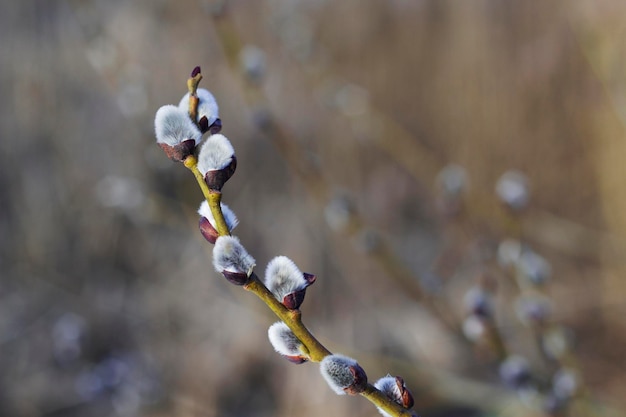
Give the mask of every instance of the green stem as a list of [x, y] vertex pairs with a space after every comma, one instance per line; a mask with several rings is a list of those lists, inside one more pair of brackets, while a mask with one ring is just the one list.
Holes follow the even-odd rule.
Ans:
[[318, 341], [310, 332], [302, 322], [301, 318], [301, 314], [299, 310], [289, 310], [282, 304], [275, 297], [259, 279], [257, 275], [253, 272], [249, 283], [243, 286], [245, 289], [253, 293], [258, 297], [291, 329], [294, 334], [303, 344], [307, 354], [311, 361], [315, 362], [319, 362], [325, 357], [332, 353]]
[[[290, 310], [280, 303], [261, 281], [255, 273], [252, 273], [250, 282], [243, 287], [257, 296], [291, 329], [294, 334], [303, 344], [309, 359], [313, 362], [319, 362], [325, 357], [332, 353], [315, 338], [301, 321], [301, 314], [299, 310]], [[398, 417], [407, 417], [414, 416], [414, 414], [393, 401], [369, 383], [366, 388], [360, 395], [382, 409], [390, 415]]]
[[208, 203], [216, 224], [216, 229], [220, 236], [230, 236], [230, 231], [224, 218], [221, 208], [221, 192], [216, 190], [211, 190], [207, 185], [202, 174], [197, 167], [197, 158], [192, 155], [185, 159], [184, 164], [194, 175], [200, 188], [205, 198]]

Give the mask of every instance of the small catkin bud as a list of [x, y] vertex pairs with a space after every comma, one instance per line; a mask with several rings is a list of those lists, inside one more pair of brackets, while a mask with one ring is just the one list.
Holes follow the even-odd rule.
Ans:
[[580, 391], [581, 383], [581, 378], [579, 373], [573, 369], [565, 368], [560, 368], [554, 375], [552, 379], [552, 391], [556, 397], [565, 400], [569, 400], [575, 396]]
[[561, 359], [571, 350], [574, 343], [574, 339], [573, 332], [568, 328], [561, 326], [555, 326], [543, 332], [541, 344], [544, 351], [549, 357], [556, 360]]
[[220, 191], [225, 183], [233, 174], [236, 168], [236, 159], [234, 149], [228, 139], [224, 136], [220, 134], [216, 134], [209, 137], [203, 145], [199, 153], [198, 160], [198, 169], [203, 176], [207, 184], [210, 189]]
[[280, 354], [293, 363], [300, 364], [307, 361], [307, 357], [303, 355], [302, 350], [301, 352], [302, 343], [295, 335], [289, 327], [284, 322], [280, 321], [270, 326], [268, 330], [268, 337], [275, 351]]
[[530, 250], [528, 250], [522, 253], [518, 261], [518, 267], [522, 277], [531, 283], [538, 286], [544, 284], [550, 279], [552, 270], [550, 263], [540, 255]]
[[332, 230], [337, 231], [345, 231], [348, 227], [355, 214], [355, 209], [351, 200], [346, 196], [337, 196], [330, 201], [326, 207], [324, 212], [327, 223]]
[[[206, 133], [208, 130], [212, 134], [218, 133], [221, 129], [221, 121], [219, 118], [219, 107], [213, 95], [206, 89], [199, 88], [196, 92], [199, 101], [197, 110], [198, 124], [202, 133]], [[187, 93], [181, 100], [178, 107], [183, 111], [187, 112], [189, 108], [189, 93]]]
[[278, 300], [289, 309], [293, 310], [298, 309], [304, 299], [307, 287], [313, 283], [316, 278], [314, 275], [301, 272], [292, 260], [284, 256], [278, 256], [271, 260], [266, 269], [265, 274], [265, 284]]
[[528, 326], [538, 326], [546, 324], [549, 320], [552, 312], [552, 303], [551, 299], [543, 295], [537, 294], [526, 294], [518, 297], [515, 302], [515, 311], [518, 318], [522, 323]]
[[440, 194], [440, 205], [444, 213], [450, 215], [457, 214], [461, 209], [463, 194], [467, 186], [467, 174], [464, 168], [456, 164], [449, 164], [441, 170], [437, 176], [436, 181]]
[[502, 175], [498, 180], [496, 184], [496, 193], [499, 199], [508, 207], [513, 210], [518, 211], [523, 210], [528, 204], [530, 197], [528, 181], [527, 177], [521, 172], [514, 170], [509, 170]]
[[521, 356], [511, 355], [504, 360], [500, 365], [499, 372], [501, 380], [508, 386], [514, 389], [522, 389], [527, 387], [531, 381], [531, 377], [530, 368], [527, 360]]
[[173, 105], [166, 105], [159, 108], [155, 116], [155, 133], [158, 144], [171, 159], [178, 161], [182, 161], [194, 152], [195, 148], [201, 139], [201, 133], [191, 120], [186, 112]]
[[469, 314], [472, 314], [484, 318], [492, 318], [494, 309], [493, 304], [493, 298], [491, 293], [480, 287], [476, 286], [469, 289], [465, 294], [463, 300], [465, 307]]
[[227, 280], [232, 283], [238, 285], [244, 285], [247, 283], [255, 265], [255, 260], [245, 249], [240, 243], [238, 238], [233, 236], [219, 236], [216, 241], [213, 252], [213, 263], [216, 270], [224, 275]]
[[[374, 383], [374, 386], [392, 400], [403, 407], [409, 409], [414, 406], [414, 400], [412, 395], [406, 387], [404, 380], [399, 376], [394, 377], [390, 375], [387, 375]], [[385, 416], [389, 416], [384, 410], [379, 409], [380, 413]]]
[[320, 370], [322, 375], [332, 390], [339, 395], [344, 395], [346, 394], [355, 395], [364, 391], [367, 385], [367, 376], [365, 372], [354, 359], [342, 355], [336, 354], [327, 356], [320, 362]]
[[[206, 240], [213, 244], [214, 244], [219, 235], [214, 217], [207, 201], [206, 200], [201, 203], [197, 213], [200, 215], [199, 228], [201, 233]], [[221, 203], [221, 210], [228, 228], [231, 233], [238, 223], [238, 219], [232, 210], [225, 204]]]
[[244, 73], [251, 81], [258, 82], [263, 78], [266, 68], [266, 57], [264, 51], [258, 47], [251, 45], [247, 45], [240, 51], [239, 58], [241, 67]]

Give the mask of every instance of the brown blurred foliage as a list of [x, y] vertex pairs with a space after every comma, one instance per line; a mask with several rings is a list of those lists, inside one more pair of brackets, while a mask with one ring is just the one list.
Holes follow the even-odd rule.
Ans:
[[[237, 234], [257, 260], [259, 274], [274, 255], [284, 254], [318, 278], [303, 307], [304, 320], [329, 349], [357, 357], [373, 380], [388, 373], [403, 375], [415, 397], [420, 415], [541, 415], [499, 385], [494, 357], [472, 348], [391, 277], [387, 265], [364, 249], [359, 237], [336, 233], [326, 225], [324, 209], [334, 195], [349, 195], [366, 231], [376, 230], [419, 289], [426, 276], [435, 281], [446, 316], [462, 321], [461, 298], [482, 272], [495, 269], [494, 248], [503, 237], [520, 238], [551, 263], [553, 277], [546, 290], [553, 301], [554, 320], [571, 328], [576, 340], [574, 351], [591, 406], [571, 415], [608, 415], [626, 405], [625, 333], [626, 211], [626, 131], [626, 4], [618, 0], [568, 2], [396, 0], [294, 1], [176, 1], [33, 0], [0, 5], [0, 133], [0, 416], [313, 416], [378, 415], [362, 398], [337, 398], [324, 384], [315, 365], [294, 366], [279, 358], [266, 340], [266, 328], [275, 320], [258, 300], [225, 282], [211, 267], [211, 247], [197, 234], [195, 210], [202, 198], [189, 171], [167, 159], [153, 141], [153, 115], [160, 105], [179, 102], [190, 69], [202, 65], [204, 86], [218, 98], [225, 133], [236, 148], [239, 167], [224, 191], [224, 200], [241, 218]], [[496, 310], [508, 350], [527, 356], [540, 374], [554, 371], [538, 355], [529, 330], [516, 322], [510, 311], [515, 294], [504, 273], [497, 272]], [[436, 173], [452, 162], [464, 167], [470, 180], [461, 215], [444, 217], [437, 204]], [[520, 216], [508, 216], [494, 196], [495, 180], [509, 168], [526, 173], [531, 187], [531, 206]], [[238, 66], [240, 46], [260, 47], [266, 59], [263, 77], [248, 81]]]

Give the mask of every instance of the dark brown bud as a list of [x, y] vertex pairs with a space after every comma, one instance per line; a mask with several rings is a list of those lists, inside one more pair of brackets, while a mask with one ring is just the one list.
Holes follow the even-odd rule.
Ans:
[[230, 163], [224, 168], [217, 170], [213, 170], [207, 171], [205, 177], [205, 181], [209, 189], [216, 191], [221, 191], [223, 186], [234, 173], [236, 169], [237, 164], [237, 160], [234, 154]]
[[250, 277], [245, 273], [239, 272], [225, 271], [222, 271], [222, 273], [227, 280], [231, 283], [237, 285], [243, 286], [250, 282]]
[[222, 124], [221, 119], [217, 118], [210, 126], [209, 121], [206, 116], [202, 116], [198, 122], [198, 126], [203, 134], [208, 131], [211, 135], [219, 133], [222, 129]]
[[356, 395], [364, 391], [367, 386], [367, 376], [365, 372], [362, 367], [357, 364], [350, 367], [350, 371], [355, 381], [349, 386], [343, 389], [348, 395]]
[[205, 217], [201, 217], [199, 221], [199, 228], [202, 235], [209, 243], [214, 244], [217, 239], [219, 235], [218, 231], [212, 226], [209, 220]]
[[400, 393], [401, 405], [405, 408], [409, 409], [413, 407], [414, 403], [413, 397], [409, 390], [407, 389], [404, 380], [399, 376], [395, 377], [399, 393]]
[[172, 146], [162, 142], [158, 142], [158, 144], [163, 150], [169, 158], [175, 161], [181, 162], [185, 160], [188, 156], [193, 155], [196, 145], [195, 139], [188, 139], [174, 146]]
[[312, 274], [307, 273], [303, 273], [303, 277], [306, 282], [306, 286], [300, 289], [288, 294], [283, 297], [282, 303], [287, 309], [294, 310], [298, 309], [304, 300], [306, 292], [307, 287], [312, 284], [316, 280], [316, 276]]

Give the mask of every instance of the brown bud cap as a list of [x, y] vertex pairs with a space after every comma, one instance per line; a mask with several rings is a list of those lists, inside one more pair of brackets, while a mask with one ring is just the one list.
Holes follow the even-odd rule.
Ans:
[[354, 395], [361, 393], [367, 388], [367, 376], [365, 372], [358, 363], [354, 359], [338, 354], [333, 354], [325, 357], [320, 363], [320, 370], [322, 375], [332, 390], [339, 395], [349, 394]]
[[364, 391], [367, 386], [367, 376], [365, 372], [362, 367], [357, 364], [350, 367], [350, 371], [354, 378], [354, 382], [349, 386], [343, 389], [348, 395], [356, 395]]
[[221, 191], [222, 187], [227, 181], [234, 173], [236, 169], [237, 164], [237, 160], [234, 154], [232, 160], [227, 166], [222, 169], [217, 170], [213, 170], [207, 171], [204, 179], [209, 189], [216, 191]]
[[225, 271], [222, 271], [223, 276], [231, 283], [237, 285], [243, 286], [249, 283], [251, 279], [246, 273], [229, 271], [223, 270]]
[[302, 356], [294, 356], [282, 355], [284, 358], [291, 362], [295, 364], [301, 364], [307, 361], [307, 358], [306, 358]]
[[298, 309], [304, 300], [306, 292], [307, 287], [312, 284], [316, 280], [316, 276], [312, 274], [307, 273], [303, 273], [303, 277], [307, 283], [305, 287], [288, 294], [283, 297], [282, 303], [287, 309], [294, 310]]
[[158, 144], [163, 150], [170, 159], [181, 162], [185, 160], [189, 156], [193, 154], [196, 146], [196, 143], [194, 139], [188, 139], [176, 145], [172, 146], [166, 143], [160, 142]]
[[202, 235], [209, 243], [215, 244], [215, 242], [219, 236], [219, 232], [213, 227], [208, 219], [202, 216], [199, 221], [199, 228]]

